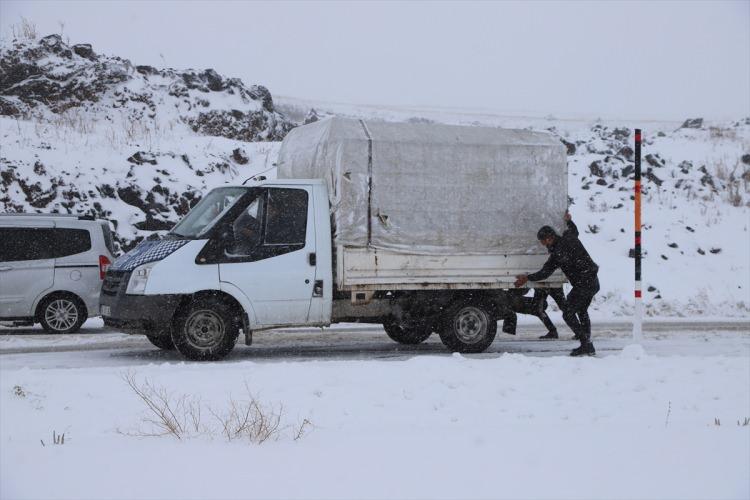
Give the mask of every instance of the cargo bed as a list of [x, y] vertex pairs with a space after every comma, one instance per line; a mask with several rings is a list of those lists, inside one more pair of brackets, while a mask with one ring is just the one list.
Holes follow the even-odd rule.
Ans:
[[[335, 273], [336, 285], [339, 290], [429, 290], [456, 289], [506, 289], [511, 287], [517, 274], [540, 269], [548, 257], [547, 254], [519, 255], [446, 255], [440, 256], [397, 253], [385, 250], [350, 247], [337, 247], [337, 263]], [[563, 275], [558, 270], [547, 280], [535, 284], [535, 286], [560, 286], [566, 282]]]

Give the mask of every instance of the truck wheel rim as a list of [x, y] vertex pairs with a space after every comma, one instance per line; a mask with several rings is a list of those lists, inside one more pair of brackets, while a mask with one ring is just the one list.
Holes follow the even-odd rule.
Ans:
[[63, 331], [72, 328], [78, 320], [78, 309], [72, 301], [65, 299], [56, 299], [49, 304], [45, 310], [45, 321], [51, 328], [57, 331]]
[[488, 322], [486, 314], [480, 309], [473, 307], [465, 307], [459, 311], [454, 320], [454, 330], [457, 336], [463, 343], [472, 344], [482, 340], [488, 330]]
[[201, 349], [210, 349], [220, 344], [224, 336], [225, 330], [223, 321], [214, 311], [204, 310], [195, 312], [190, 315], [186, 323], [185, 330], [187, 340], [192, 346]]

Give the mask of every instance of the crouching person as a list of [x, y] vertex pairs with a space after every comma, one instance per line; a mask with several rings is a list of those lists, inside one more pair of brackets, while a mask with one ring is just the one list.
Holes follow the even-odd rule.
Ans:
[[552, 296], [562, 311], [564, 306], [564, 295], [561, 288], [546, 289], [536, 288], [533, 297], [524, 297], [529, 290], [521, 289], [512, 291], [509, 303], [509, 310], [508, 314], [504, 319], [502, 331], [512, 335], [516, 334], [517, 317], [516, 313], [532, 315], [538, 317], [547, 329], [547, 333], [539, 338], [544, 339], [558, 339], [558, 333], [554, 324], [546, 313], [547, 305], [547, 297]]
[[526, 275], [516, 276], [515, 287], [522, 287], [529, 281], [537, 281], [546, 279], [559, 267], [570, 282], [573, 288], [567, 296], [563, 309], [563, 318], [580, 341], [581, 346], [571, 351], [571, 356], [594, 355], [595, 349], [591, 340], [591, 325], [587, 310], [594, 296], [600, 289], [598, 278], [598, 266], [592, 259], [578, 238], [579, 233], [568, 212], [564, 218], [568, 227], [561, 237], [549, 226], [542, 227], [537, 234], [540, 243], [547, 247], [550, 256], [540, 271]]

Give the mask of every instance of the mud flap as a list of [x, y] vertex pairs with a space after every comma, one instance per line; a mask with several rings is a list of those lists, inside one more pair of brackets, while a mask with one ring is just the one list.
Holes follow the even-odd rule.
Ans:
[[252, 331], [249, 326], [249, 319], [246, 313], [242, 313], [242, 329], [244, 333], [245, 339], [245, 345], [249, 346], [252, 345]]

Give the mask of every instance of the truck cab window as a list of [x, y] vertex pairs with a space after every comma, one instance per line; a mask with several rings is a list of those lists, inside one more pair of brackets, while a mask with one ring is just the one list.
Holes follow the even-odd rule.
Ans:
[[261, 241], [261, 221], [263, 198], [259, 196], [249, 204], [247, 208], [243, 209], [232, 225], [234, 240], [228, 253], [236, 255], [249, 255], [254, 249], [258, 247]]
[[301, 189], [290, 189], [270, 188], [268, 194], [268, 208], [265, 221], [264, 245], [304, 245], [306, 238], [307, 215], [308, 209], [308, 195], [306, 191]]
[[308, 211], [308, 193], [304, 189], [282, 188], [268, 188], [248, 204], [236, 218], [232, 224], [233, 239], [224, 249], [224, 256], [233, 259], [261, 260], [301, 249], [305, 246]]
[[215, 224], [222, 218], [243, 195], [248, 192], [248, 188], [240, 187], [227, 187], [214, 189], [201, 199], [201, 200], [172, 230], [170, 233], [178, 237], [193, 238], [199, 238], [204, 237]]

